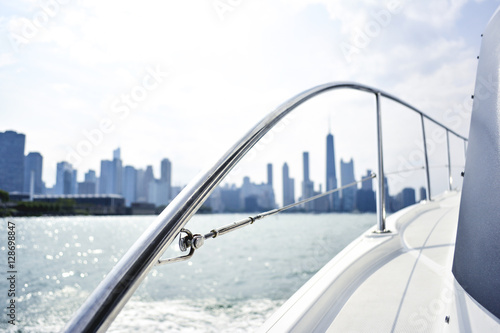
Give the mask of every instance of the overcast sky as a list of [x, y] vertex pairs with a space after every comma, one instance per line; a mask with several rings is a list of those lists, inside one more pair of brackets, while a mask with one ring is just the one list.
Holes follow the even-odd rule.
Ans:
[[[313, 86], [332, 81], [353, 81], [376, 87], [400, 97], [462, 134], [467, 135], [481, 33], [500, 1], [435, 0], [431, 1], [320, 0], [270, 1], [241, 0], [167, 1], [44, 1], [3, 1], [0, 5], [0, 94], [1, 112], [0, 131], [13, 130], [26, 134], [26, 153], [38, 150], [44, 157], [43, 177], [48, 187], [55, 183], [56, 162], [68, 160], [78, 167], [80, 181], [88, 169], [100, 170], [100, 159], [112, 159], [112, 151], [120, 146], [124, 164], [142, 168], [152, 164], [157, 178], [161, 158], [172, 160], [174, 185], [184, 184], [218, 158], [257, 122], [285, 100]], [[336, 91], [305, 104], [248, 157], [246, 163], [229, 181], [239, 183], [241, 176], [248, 175], [256, 182], [265, 181], [265, 163], [273, 162], [276, 191], [281, 191], [281, 166], [287, 161], [298, 192], [302, 178], [302, 151], [310, 151], [312, 179], [318, 184], [325, 181], [325, 138], [330, 129], [334, 135], [337, 162], [354, 158], [356, 177], [375, 167], [374, 97], [363, 92]], [[384, 100], [384, 140], [387, 172], [419, 166], [420, 119]], [[452, 139], [452, 150], [457, 174], [463, 162], [463, 144]], [[412, 186], [423, 185], [423, 173], [406, 174]], [[444, 170], [445, 158], [434, 157], [435, 175]], [[435, 154], [442, 150], [443, 143], [437, 139]], [[403, 187], [398, 180], [391, 190]]]

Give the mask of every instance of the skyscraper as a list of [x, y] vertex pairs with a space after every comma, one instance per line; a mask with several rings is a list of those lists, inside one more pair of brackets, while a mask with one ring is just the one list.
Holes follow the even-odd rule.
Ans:
[[289, 175], [289, 168], [287, 164], [288, 163], [284, 163], [282, 170], [283, 178], [283, 204], [284, 206], [289, 205], [295, 202], [294, 195], [294, 179], [290, 178]]
[[[375, 193], [372, 186], [372, 179], [368, 179], [370, 180], [365, 180], [362, 184], [361, 188], [356, 193], [356, 203], [357, 209], [361, 212], [376, 212], [376, 202]], [[367, 173], [365, 177], [369, 177], [372, 173], [371, 170], [367, 170]]]
[[[335, 162], [334, 141], [333, 134], [329, 133], [326, 139], [326, 192], [337, 188], [337, 183]], [[328, 196], [329, 202], [330, 211], [340, 211], [340, 202], [339, 193], [335, 192]]]
[[145, 176], [145, 170], [141, 169], [137, 169], [136, 172], [136, 202], [147, 202], [148, 189], [146, 183], [146, 187], [144, 184]]
[[393, 204], [393, 209], [396, 211], [404, 208], [414, 204], [416, 203], [415, 190], [412, 188], [404, 188], [401, 192], [397, 194]]
[[96, 172], [94, 170], [90, 169], [84, 176], [84, 180], [87, 182], [92, 182], [96, 183], [97, 181]]
[[99, 193], [102, 194], [112, 194], [113, 192], [113, 179], [114, 175], [113, 172], [113, 161], [105, 160], [101, 160], [100, 174], [99, 181]]
[[41, 154], [37, 152], [30, 152], [25, 158], [24, 186], [24, 193], [30, 193], [32, 181], [33, 183], [33, 194], [43, 194], [44, 189], [44, 185], [42, 179], [42, 172], [43, 158]]
[[166, 199], [167, 203], [171, 198], [172, 200], [171, 191], [172, 184], [171, 179], [172, 169], [172, 165], [168, 158], [166, 158], [161, 161], [161, 170], [160, 181], [163, 185], [163, 188], [164, 186], [167, 193], [166, 194]]
[[[302, 199], [306, 199], [314, 195], [314, 184], [311, 180], [310, 182], [309, 173], [309, 153], [304, 151], [303, 156], [303, 172], [302, 195]], [[304, 209], [307, 211], [312, 211], [314, 208], [314, 203], [312, 202], [308, 202], [304, 204]]]
[[78, 194], [82, 194], [93, 195], [99, 192], [97, 188], [98, 184], [96, 174], [94, 170], [89, 170], [84, 176], [84, 182], [82, 182], [78, 183]]
[[73, 169], [71, 173], [71, 178], [70, 193], [68, 194], [78, 194], [78, 189], [77, 174], [77, 170], [75, 169]]
[[126, 206], [130, 206], [132, 202], [136, 202], [136, 188], [137, 174], [136, 169], [132, 166], [125, 166], [123, 174], [123, 195], [125, 199]]
[[170, 160], [166, 158], [164, 158], [161, 162], [161, 171], [160, 178], [162, 182], [165, 182], [171, 184], [171, 180], [172, 166]]
[[[373, 179], [368, 179], [370, 180], [365, 180], [365, 181], [361, 183], [361, 187], [364, 191], [365, 190], [373, 191]], [[365, 177], [366, 178], [370, 177], [372, 175], [372, 171], [371, 170], [367, 170], [367, 173]]]
[[119, 147], [113, 151], [113, 159], [121, 159], [121, 150]]
[[307, 152], [303, 152], [303, 180], [304, 182], [308, 182], [309, 180], [309, 153]]
[[420, 199], [418, 200], [422, 201], [427, 199], [426, 190], [426, 188], [424, 187], [420, 187], [419, 191], [420, 197]]
[[117, 148], [117, 149], [113, 151], [112, 172], [112, 192], [110, 193], [117, 194], [122, 194], [123, 171], [120, 148]]
[[146, 195], [146, 202], [154, 203], [157, 199], [152, 197], [156, 192], [157, 191], [151, 191], [149, 190], [150, 186], [154, 186], [156, 182], [154, 175], [152, 166], [150, 165], [146, 167], [146, 170], [144, 174], [143, 185], [145, 190], [144, 191]]
[[275, 200], [273, 188], [268, 183], [256, 184], [251, 182], [249, 177], [243, 177], [243, 184], [240, 193], [240, 202], [246, 211], [249, 212], [260, 210], [267, 210], [275, 208]]
[[95, 195], [96, 193], [96, 182], [89, 182], [85, 181], [83, 182], [79, 182], [78, 185], [78, 194], [91, 195]]
[[9, 192], [22, 192], [24, 188], [24, 166], [25, 158], [24, 154], [25, 144], [25, 135], [23, 134], [12, 131], [7, 131], [5, 132], [0, 132], [0, 189]]
[[123, 169], [121, 157], [121, 151], [119, 147], [113, 151], [113, 160], [101, 160], [101, 171], [99, 181], [99, 194], [122, 194], [123, 180]]
[[55, 194], [63, 195], [64, 194], [74, 194], [73, 192], [76, 188], [76, 184], [73, 184], [73, 181], [76, 181], [76, 173], [73, 172], [73, 168], [71, 164], [65, 161], [57, 163], [56, 178], [55, 190]]
[[[353, 158], [348, 162], [344, 162], [342, 159], [340, 163], [341, 171], [341, 185], [344, 186], [354, 182], [355, 181], [354, 174], [354, 169]], [[342, 210], [346, 212], [350, 212], [354, 210], [355, 206], [355, 199], [356, 187], [352, 186], [342, 190]]]

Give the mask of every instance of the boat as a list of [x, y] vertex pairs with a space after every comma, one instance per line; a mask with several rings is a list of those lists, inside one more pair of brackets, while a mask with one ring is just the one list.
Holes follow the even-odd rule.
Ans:
[[[494, 14], [483, 35], [477, 73], [469, 138], [464, 137], [399, 98], [375, 88], [351, 82], [329, 83], [309, 89], [286, 101], [254, 127], [239, 141], [212, 167], [193, 180], [158, 217], [122, 258], [89, 297], [63, 329], [67, 332], [104, 332], [154, 266], [189, 259], [207, 241], [281, 211], [277, 209], [250, 217], [204, 234], [194, 234], [185, 227], [188, 222], [215, 188], [243, 157], [267, 132], [296, 107], [322, 93], [336, 89], [354, 89], [374, 95], [377, 115], [378, 155], [377, 185], [377, 225], [359, 237], [332, 259], [287, 301], [260, 329], [264, 332], [424, 332], [432, 331], [455, 332], [500, 332], [500, 208], [497, 191], [500, 187], [500, 89], [500, 7]], [[467, 155], [462, 192], [450, 190], [438, 196], [431, 195], [427, 148], [425, 152], [427, 187], [427, 200], [404, 209], [388, 217], [385, 212], [385, 189], [380, 98], [390, 99], [420, 115], [425, 148], [425, 121], [430, 121], [446, 130], [447, 138], [452, 134], [467, 142]], [[163, 254], [179, 235], [180, 248], [189, 253], [181, 257], [162, 259]], [[448, 168], [450, 163], [448, 143]]]

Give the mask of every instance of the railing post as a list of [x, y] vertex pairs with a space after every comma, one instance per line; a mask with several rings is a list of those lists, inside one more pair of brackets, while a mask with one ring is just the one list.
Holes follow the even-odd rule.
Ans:
[[380, 92], [375, 93], [376, 99], [377, 125], [377, 133], [378, 155], [378, 169], [377, 178], [378, 182], [377, 203], [377, 230], [374, 231], [377, 233], [384, 233], [389, 232], [385, 227], [385, 219], [386, 215], [385, 202], [385, 177], [383, 163], [383, 155], [382, 132], [382, 123], [380, 105]]
[[449, 131], [447, 130], [446, 129], [447, 147], [448, 163], [448, 167], [449, 191], [453, 190], [452, 189], [452, 182], [451, 165], [450, 146], [449, 135]]
[[426, 180], [427, 186], [427, 192], [428, 200], [432, 200], [430, 182], [430, 175], [428, 158], [428, 154], [426, 142], [426, 135], [425, 131], [424, 118], [423, 114], [421, 114], [421, 121], [423, 137], [423, 143], [425, 159]]

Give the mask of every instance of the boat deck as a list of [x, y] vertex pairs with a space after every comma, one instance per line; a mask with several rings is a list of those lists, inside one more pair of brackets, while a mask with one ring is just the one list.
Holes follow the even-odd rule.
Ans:
[[394, 214], [387, 219], [387, 227], [392, 232], [385, 234], [375, 234], [369, 231], [349, 245], [309, 281], [273, 315], [263, 327], [263, 331], [280, 332], [417, 332], [438, 331], [450, 332], [461, 331], [500, 331], [500, 322], [465, 293], [451, 272], [459, 211], [460, 193], [450, 192], [430, 202], [417, 204]]
[[[432, 209], [422, 213], [410, 222], [400, 227], [400, 239], [402, 248], [394, 258], [380, 267], [363, 282], [350, 297], [327, 330], [333, 332], [347, 332], [351, 330], [369, 332], [374, 326], [374, 322], [379, 332], [429, 330], [435, 325], [444, 326], [446, 316], [450, 316], [446, 305], [450, 303], [453, 297], [452, 291], [453, 287], [451, 272], [458, 217], [459, 196], [454, 196], [440, 202], [440, 209]], [[353, 316], [361, 319], [353, 325]]]

